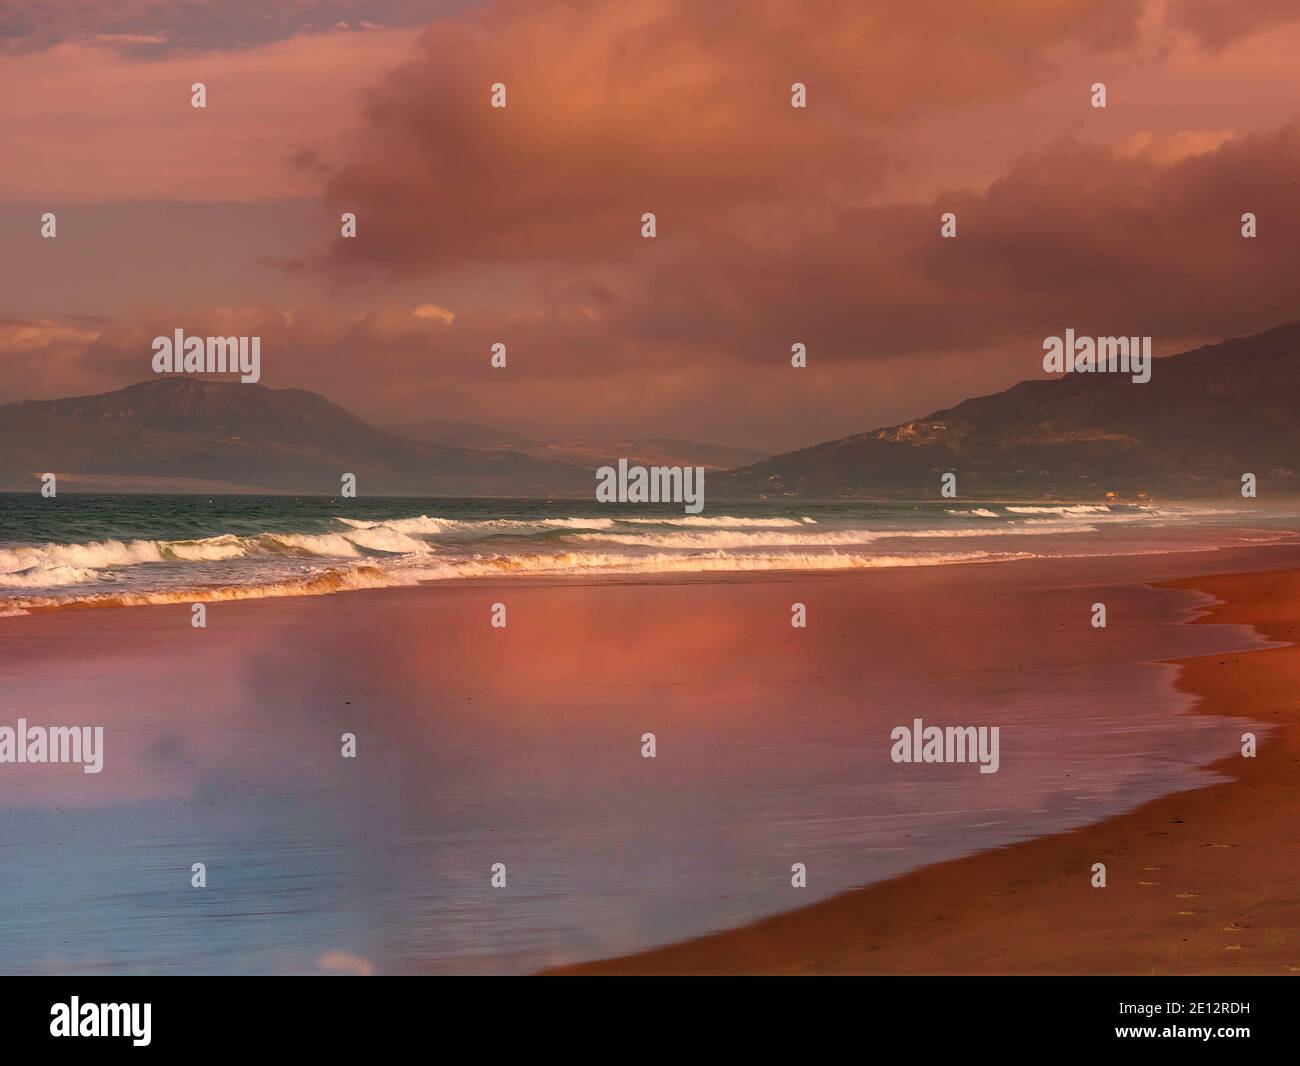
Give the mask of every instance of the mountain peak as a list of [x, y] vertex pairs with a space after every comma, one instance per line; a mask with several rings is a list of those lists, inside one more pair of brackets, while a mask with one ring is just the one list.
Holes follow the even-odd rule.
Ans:
[[149, 379], [129, 385], [118, 391], [130, 393], [142, 392], [171, 393], [219, 393], [231, 390], [240, 389], [267, 391], [285, 391], [271, 389], [259, 383], [247, 383], [235, 380], [211, 380], [185, 375], [167, 375]]
[[371, 425], [316, 393], [300, 389], [273, 389], [260, 384], [170, 376], [148, 380], [108, 393], [48, 401], [30, 401], [0, 406], [0, 487], [27, 489], [38, 471], [56, 471], [62, 484], [104, 487], [171, 481], [188, 487], [209, 483], [248, 489], [321, 494], [337, 494], [343, 473], [355, 473], [361, 493], [372, 494], [449, 495], [561, 495], [590, 487], [590, 474], [571, 465], [516, 454], [445, 447], [403, 439]]

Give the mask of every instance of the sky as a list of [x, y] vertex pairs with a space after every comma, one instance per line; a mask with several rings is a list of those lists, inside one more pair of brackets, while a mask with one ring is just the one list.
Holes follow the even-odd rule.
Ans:
[[[1300, 5], [1290, 0], [710, 0], [486, 0], [482, 2], [189, 0], [186, 4], [0, 1], [0, 402], [96, 393], [151, 378], [152, 337], [174, 333], [261, 336], [263, 385], [312, 389], [382, 427], [448, 417], [546, 438], [676, 437], [778, 452], [892, 424], [1042, 375], [1042, 340], [1049, 335], [1149, 335], [1161, 355], [1299, 319], [1293, 283], [1300, 261], [1300, 113], [1293, 59], [1300, 51]], [[1258, 237], [1241, 238], [1242, 213], [1257, 215]], [[507, 368], [489, 366], [495, 342], [507, 345]], [[940, 237], [943, 213], [957, 215], [957, 237]], [[342, 213], [356, 214], [357, 237], [340, 236]], [[191, 107], [192, 83], [205, 83], [207, 107]], [[806, 345], [808, 366], [790, 366], [792, 344]], [[806, 85], [807, 107], [791, 107], [793, 83]], [[41, 237], [44, 213], [56, 214], [57, 237]], [[656, 214], [656, 237], [641, 237], [643, 213]], [[493, 84], [506, 85], [506, 108], [491, 107]], [[1106, 108], [1091, 106], [1096, 82], [1106, 85]]]

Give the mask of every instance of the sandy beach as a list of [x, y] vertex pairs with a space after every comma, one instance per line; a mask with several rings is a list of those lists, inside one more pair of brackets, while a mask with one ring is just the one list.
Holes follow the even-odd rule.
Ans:
[[[1246, 716], [1271, 727], [1254, 759], [1234, 755], [1213, 764], [1227, 782], [1170, 795], [1098, 824], [939, 864], [734, 931], [645, 953], [556, 971], [574, 974], [1300, 974], [1300, 672], [1300, 648], [1289, 642], [1281, 647], [1180, 659], [1179, 689], [1196, 696], [1196, 714]], [[1221, 600], [1197, 622], [1253, 625], [1272, 641], [1293, 642], [1300, 627], [1300, 570], [1191, 578], [1167, 584], [1207, 592]], [[1091, 888], [1089, 870], [1097, 861], [1107, 864], [1107, 887]]]

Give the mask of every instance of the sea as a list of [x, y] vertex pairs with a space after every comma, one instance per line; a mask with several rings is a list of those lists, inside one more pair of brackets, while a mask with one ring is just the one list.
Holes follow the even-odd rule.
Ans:
[[838, 570], [936, 566], [1082, 556], [1162, 553], [1285, 541], [1294, 538], [1295, 509], [1203, 504], [872, 502], [716, 504], [699, 516], [665, 505], [601, 505], [588, 501], [398, 498], [349, 499], [307, 496], [73, 495], [47, 497], [0, 493], [0, 615], [69, 606], [120, 606], [327, 594], [349, 590], [511, 576], [576, 577]]

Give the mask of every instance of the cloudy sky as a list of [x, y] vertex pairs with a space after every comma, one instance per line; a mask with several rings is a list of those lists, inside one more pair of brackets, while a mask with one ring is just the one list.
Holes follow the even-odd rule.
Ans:
[[[0, 0], [0, 402], [103, 391], [150, 378], [151, 338], [173, 332], [261, 335], [264, 385], [313, 389], [381, 425], [454, 417], [541, 437], [673, 436], [780, 451], [906, 419], [1041, 374], [1041, 341], [1046, 334], [1151, 335], [1158, 355], [1300, 319], [1294, 283], [1300, 258], [1300, 108], [1294, 70], [1300, 47], [1300, 5], [1291, 0], [626, 0], [284, 0], [191, 0], [187, 3]], [[489, 347], [506, 343], [510, 367], [490, 369]], [[958, 238], [940, 239], [940, 214], [957, 214]], [[808, 369], [789, 367], [792, 343], [807, 344]], [[339, 237], [343, 211], [358, 216], [357, 239]], [[808, 108], [790, 107], [791, 83], [807, 84]], [[59, 236], [41, 239], [40, 215], [55, 212]], [[1239, 236], [1245, 211], [1260, 219], [1255, 241]], [[640, 238], [642, 213], [657, 214], [658, 237]], [[194, 81], [207, 85], [207, 109], [190, 107]], [[507, 85], [508, 107], [490, 107], [492, 83]], [[1107, 108], [1090, 106], [1092, 83], [1106, 83]]]

